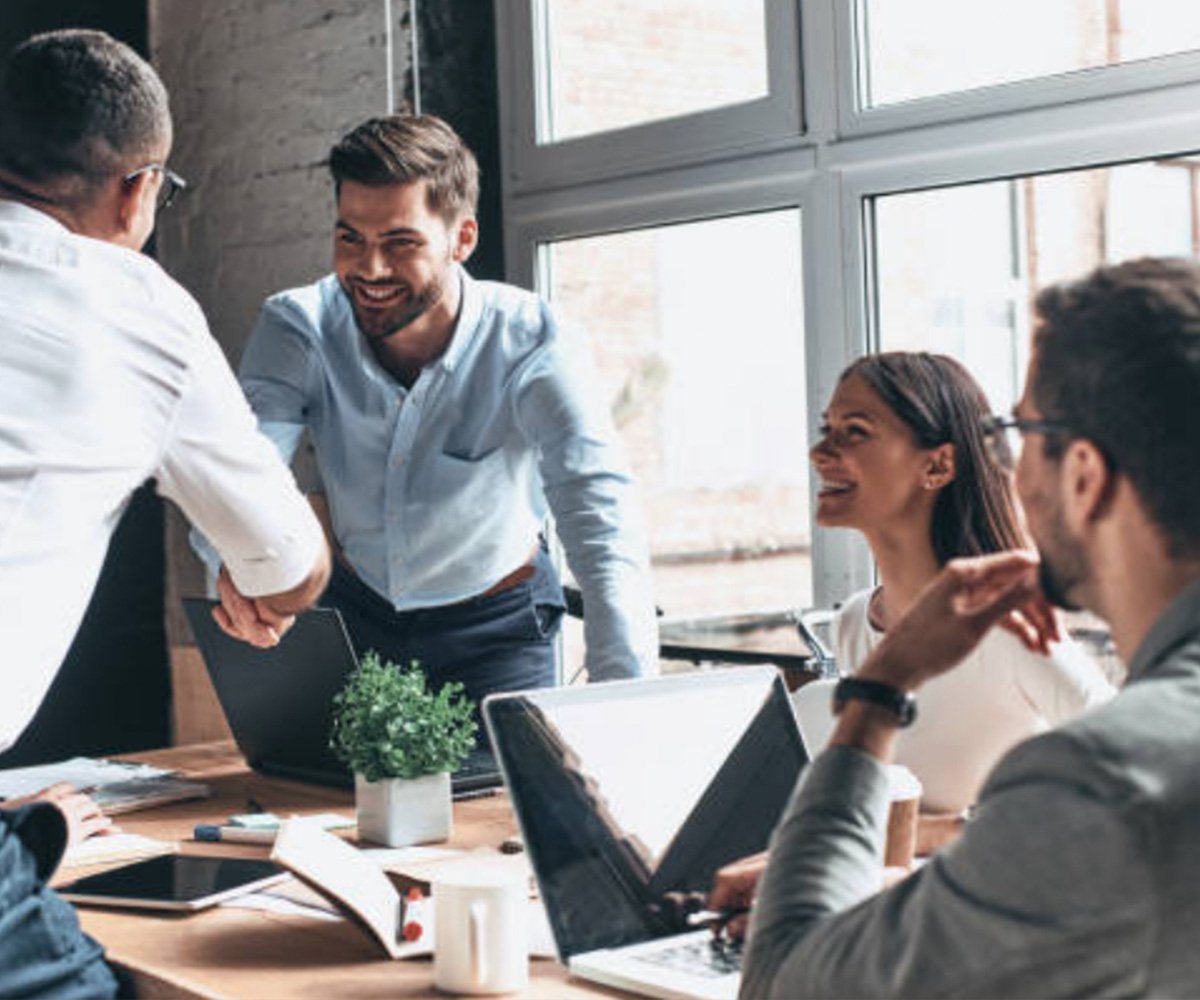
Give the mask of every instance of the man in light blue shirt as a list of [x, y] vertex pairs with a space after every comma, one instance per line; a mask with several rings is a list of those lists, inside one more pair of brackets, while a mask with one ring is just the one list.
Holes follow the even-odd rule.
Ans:
[[[401, 663], [416, 657], [435, 684], [461, 680], [470, 695], [553, 683], [553, 642], [562, 608], [561, 589], [539, 533], [550, 511], [584, 598], [587, 673], [592, 681], [635, 676], [656, 670], [657, 638], [644, 532], [626, 463], [582, 342], [561, 326], [543, 299], [510, 285], [472, 280], [461, 267], [476, 246], [477, 168], [474, 157], [450, 127], [432, 116], [398, 116], [368, 121], [345, 136], [331, 152], [330, 165], [337, 191], [334, 275], [268, 299], [242, 359], [240, 381], [264, 431], [289, 461], [307, 427], [326, 491], [328, 528], [340, 564], [323, 602], [341, 609], [358, 651], [373, 649]], [[218, 585], [234, 634], [247, 618], [226, 575]]]

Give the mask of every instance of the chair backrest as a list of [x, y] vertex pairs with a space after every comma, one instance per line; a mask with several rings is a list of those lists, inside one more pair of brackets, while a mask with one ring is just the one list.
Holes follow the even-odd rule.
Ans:
[[833, 690], [837, 683], [837, 677], [815, 679], [794, 690], [790, 696], [808, 752], [813, 758], [824, 749], [834, 729], [835, 717], [832, 712], [832, 700]]

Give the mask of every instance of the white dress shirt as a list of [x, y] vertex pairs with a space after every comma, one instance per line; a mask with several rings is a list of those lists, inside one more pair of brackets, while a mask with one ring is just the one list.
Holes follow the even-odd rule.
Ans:
[[270, 443], [257, 433], [255, 421], [195, 301], [150, 258], [115, 245], [74, 234], [53, 218], [20, 203], [0, 201], [0, 664], [0, 750], [12, 744], [34, 715], [74, 636], [90, 598], [113, 531], [133, 490], [150, 477], [217, 546], [241, 592], [254, 596], [284, 591], [301, 583], [314, 566], [322, 543], [320, 527]]

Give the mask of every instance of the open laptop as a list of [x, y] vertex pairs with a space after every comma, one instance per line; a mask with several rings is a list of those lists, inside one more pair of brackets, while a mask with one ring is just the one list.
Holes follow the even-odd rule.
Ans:
[[[226, 635], [212, 617], [213, 600], [183, 597], [183, 607], [237, 745], [251, 767], [260, 773], [338, 787], [354, 787], [353, 774], [329, 750], [333, 699], [357, 664], [352, 645], [337, 610], [317, 608], [301, 614], [276, 647], [260, 649]], [[455, 798], [471, 797], [499, 787], [503, 781], [494, 757], [487, 749], [479, 748], [450, 779]]]
[[484, 714], [539, 885], [560, 958], [574, 975], [653, 997], [733, 998], [738, 991], [740, 954], [714, 946], [710, 930], [688, 930], [671, 901], [678, 893], [707, 893], [718, 867], [764, 849], [808, 757], [788, 696], [774, 667], [753, 667], [691, 673], [661, 678], [489, 696], [484, 702]]

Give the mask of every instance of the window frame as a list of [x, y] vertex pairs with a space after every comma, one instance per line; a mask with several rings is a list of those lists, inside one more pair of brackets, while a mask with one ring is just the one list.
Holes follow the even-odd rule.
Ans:
[[[731, 150], [717, 133], [713, 142], [698, 149], [694, 132], [673, 149], [656, 148], [644, 132], [661, 126], [657, 123], [602, 134], [601, 163], [584, 163], [583, 139], [564, 143], [532, 150], [514, 122], [522, 119], [520, 103], [532, 100], [531, 79], [513, 77], [523, 48], [512, 38], [519, 21], [501, 9], [530, 12], [532, 0], [496, 5], [500, 39], [505, 242], [510, 281], [538, 288], [538, 246], [544, 242], [773, 208], [800, 208], [809, 435], [796, 446], [807, 449], [842, 368], [853, 358], [877, 345], [871, 215], [875, 196], [1146, 160], [1200, 149], [1200, 51], [858, 111], [855, 102], [858, 70], [851, 4], [843, 0], [799, 0], [769, 5], [794, 9], [805, 75], [801, 89], [798, 64], [793, 91], [803, 95], [803, 131], [763, 133], [759, 139]], [[812, 531], [813, 600], [824, 607], [875, 581], [868, 549], [856, 532]]]
[[509, 0], [496, 4], [498, 77], [501, 82], [501, 125], [504, 136], [504, 178], [513, 191], [534, 191], [552, 187], [560, 177], [594, 181], [640, 170], [655, 171], [710, 157], [714, 153], [735, 154], [749, 150], [766, 151], [792, 142], [803, 133], [802, 100], [799, 90], [800, 34], [798, 11], [791, 3], [763, 0], [768, 96], [754, 100], [539, 145], [538, 134], [549, 119], [548, 95], [544, 92], [535, 63], [546, 43], [547, 27], [543, 13], [545, 0]]
[[864, 103], [866, 69], [857, 40], [867, 0], [853, 0], [835, 5], [835, 42], [846, 70], [838, 75], [839, 132], [848, 137], [903, 131], [937, 124], [1122, 96], [1176, 86], [1200, 79], [1200, 50], [1143, 58], [1110, 65], [1063, 71], [1054, 75], [1014, 80], [1004, 83], [942, 93], [868, 108]]

